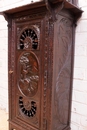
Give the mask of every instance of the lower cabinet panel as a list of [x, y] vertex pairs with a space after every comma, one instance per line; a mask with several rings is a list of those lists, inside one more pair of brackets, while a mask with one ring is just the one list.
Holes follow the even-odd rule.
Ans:
[[16, 124], [12, 122], [13, 123], [9, 123], [9, 130], [39, 130], [36, 128], [31, 128], [27, 126], [22, 127], [21, 125]]

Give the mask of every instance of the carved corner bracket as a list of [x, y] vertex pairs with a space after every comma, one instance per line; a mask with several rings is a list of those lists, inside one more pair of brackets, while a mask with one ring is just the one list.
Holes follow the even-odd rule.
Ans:
[[[50, 19], [52, 23], [56, 22], [57, 20], [55, 9], [52, 7], [52, 2], [51, 4], [50, 0], [45, 0], [45, 4], [47, 9], [51, 15], [51, 19]], [[64, 7], [65, 0], [62, 0], [64, 1], [60, 3], [62, 4], [59, 4], [57, 11], [58, 14]]]
[[77, 13], [79, 14], [76, 14], [74, 22], [75, 28], [77, 26], [77, 22], [82, 15], [82, 13]]
[[0, 12], [0, 15], [3, 15], [6, 21], [8, 21], [8, 17], [4, 12]]
[[5, 19], [8, 23], [8, 25], [6, 26], [11, 27], [11, 16], [3, 12], [0, 12], [0, 15], [3, 15]]

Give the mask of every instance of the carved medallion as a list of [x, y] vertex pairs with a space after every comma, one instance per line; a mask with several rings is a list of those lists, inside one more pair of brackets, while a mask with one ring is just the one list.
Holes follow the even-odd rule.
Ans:
[[39, 76], [38, 63], [36, 57], [33, 53], [29, 52], [31, 53], [25, 53], [22, 55], [21, 56], [19, 60], [19, 69], [18, 67], [19, 71], [19, 76], [18, 83], [18, 87], [22, 94], [28, 97], [31, 97], [35, 95], [38, 89]]

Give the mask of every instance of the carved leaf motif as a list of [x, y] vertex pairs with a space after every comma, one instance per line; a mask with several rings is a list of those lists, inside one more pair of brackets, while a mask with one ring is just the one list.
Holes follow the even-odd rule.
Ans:
[[[58, 30], [59, 28], [58, 38], [59, 50], [62, 50], [62, 52], [60, 52], [58, 63], [58, 74], [56, 79], [55, 94], [54, 93], [55, 97], [55, 103], [54, 101], [55, 109], [55, 118], [54, 116], [55, 122], [54, 129], [56, 130], [60, 130], [62, 127], [67, 125], [68, 119], [69, 102], [69, 92], [70, 82], [71, 66], [71, 53], [72, 41], [72, 37], [71, 24], [70, 20], [66, 19], [67, 18], [62, 18], [59, 23], [59, 25]], [[58, 125], [59, 123], [59, 127]]]
[[59, 29], [59, 34], [64, 33], [64, 29], [60, 24]]
[[72, 22], [68, 19], [66, 18], [62, 18], [59, 23], [65, 26], [66, 27], [71, 27], [72, 26]]

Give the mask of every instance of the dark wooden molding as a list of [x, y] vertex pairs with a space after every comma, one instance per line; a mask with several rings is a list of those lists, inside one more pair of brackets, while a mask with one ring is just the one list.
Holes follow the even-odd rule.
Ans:
[[0, 15], [3, 15], [6, 21], [8, 22], [8, 14], [7, 16], [4, 12], [0, 12]]
[[3, 15], [8, 24], [7, 25], [10, 29], [12, 22], [11, 17], [13, 17], [9, 14], [4, 13], [6, 12], [0, 12], [0, 15]]
[[[46, 7], [49, 12], [51, 15], [52, 16], [50, 20], [52, 24], [53, 23], [57, 21], [57, 19], [55, 10], [52, 6], [52, 2], [51, 4], [50, 0], [45, 0]], [[64, 7], [65, 0], [62, 1], [64, 2], [61, 2], [57, 8], [57, 13], [59, 13]]]
[[75, 15], [74, 23], [75, 27], [77, 26], [77, 22], [80, 18], [82, 15], [82, 13], [77, 13], [79, 14]]
[[46, 7], [49, 12], [52, 16], [52, 20], [53, 22], [57, 20], [56, 17], [56, 16], [55, 12], [51, 6], [52, 6], [49, 0], [45, 0]]

